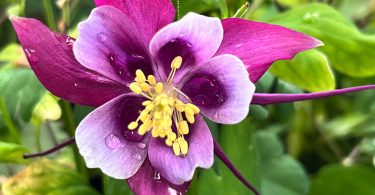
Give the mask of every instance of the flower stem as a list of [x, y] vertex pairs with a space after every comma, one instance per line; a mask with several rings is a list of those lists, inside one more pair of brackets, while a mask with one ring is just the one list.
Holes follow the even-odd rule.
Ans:
[[223, 150], [219, 144], [215, 139], [214, 142], [214, 151], [215, 153], [218, 157], [230, 170], [242, 183], [257, 195], [261, 195], [260, 194], [253, 185], [244, 178], [241, 174], [235, 167], [225, 154]]
[[73, 137], [71, 138], [70, 138], [62, 143], [57, 145], [54, 147], [42, 152], [31, 154], [24, 154], [23, 157], [25, 159], [31, 158], [44, 156], [55, 152], [75, 142], [75, 138]]
[[272, 104], [287, 103], [299, 101], [310, 100], [333, 96], [361, 91], [366, 90], [375, 89], [375, 85], [364, 85], [362, 86], [352, 87], [334, 90], [322, 92], [318, 92], [299, 94], [281, 94], [277, 93], [273, 94], [263, 93], [255, 93], [252, 100], [252, 104], [263, 105]]
[[55, 21], [53, 12], [52, 7], [50, 0], [43, 0], [43, 4], [45, 12], [47, 19], [48, 26], [54, 31], [56, 31], [57, 30]]
[[18, 15], [22, 17], [23, 16], [25, 16], [26, 0], [21, 0], [19, 4], [20, 6], [19, 10]]
[[18, 131], [11, 118], [4, 101], [3, 100], [3, 99], [0, 95], [0, 111], [2, 114], [3, 120], [9, 131], [10, 135], [12, 138], [14, 143], [20, 144], [21, 142], [21, 140], [19, 136]]
[[226, 2], [226, 0], [216, 0], [218, 1], [221, 14], [221, 19], [223, 19], [228, 18], [228, 8]]
[[249, 6], [249, 2], [246, 1], [245, 4], [240, 7], [232, 17], [235, 18], [243, 18], [248, 10]]
[[[69, 135], [69, 136], [73, 137], [75, 133], [75, 123], [74, 121], [72, 108], [69, 102], [63, 100], [62, 105], [63, 103], [62, 107], [64, 115], [65, 126], [66, 130]], [[82, 158], [78, 151], [78, 149], [76, 145], [74, 145], [73, 148], [74, 157], [77, 170], [80, 173], [86, 178], [88, 177], [86, 167]]]

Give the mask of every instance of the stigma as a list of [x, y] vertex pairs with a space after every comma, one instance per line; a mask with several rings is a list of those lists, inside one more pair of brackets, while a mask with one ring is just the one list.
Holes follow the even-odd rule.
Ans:
[[191, 100], [185, 94], [175, 87], [173, 86], [172, 82], [176, 72], [181, 67], [182, 61], [182, 57], [178, 56], [174, 58], [171, 64], [171, 71], [165, 83], [156, 81], [156, 78], [152, 75], [146, 76], [139, 68], [136, 72], [136, 76], [133, 83], [132, 82], [129, 86], [132, 92], [143, 96], [148, 99], [141, 104], [145, 107], [140, 112], [138, 118], [127, 126], [129, 130], [134, 130], [138, 128], [138, 134], [143, 135], [150, 131], [153, 138], [160, 138], [164, 139], [166, 145], [172, 148], [173, 152], [176, 156], [183, 156], [187, 155], [189, 147], [188, 143], [184, 137], [189, 134], [189, 124], [193, 124], [195, 121], [195, 115], [200, 114], [200, 109], [192, 103], [185, 103], [179, 99], [183, 96], [187, 101]]

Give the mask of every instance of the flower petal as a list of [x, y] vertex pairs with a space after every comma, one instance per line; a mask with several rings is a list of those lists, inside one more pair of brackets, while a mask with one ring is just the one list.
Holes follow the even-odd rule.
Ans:
[[163, 140], [159, 139], [151, 139], [148, 150], [148, 157], [152, 165], [160, 174], [163, 177], [170, 182], [176, 185], [180, 185], [192, 179], [194, 172], [197, 167], [208, 168], [212, 166], [214, 160], [213, 145], [213, 139], [210, 131], [202, 116], [198, 115], [194, 124], [190, 126], [190, 133], [186, 138], [189, 144], [189, 149], [187, 155], [184, 157], [179, 157], [174, 155], [173, 151], [170, 147], [166, 146]]
[[86, 162], [87, 167], [92, 168], [99, 168], [107, 175], [119, 179], [126, 179], [134, 175], [141, 166], [147, 155], [148, 136], [140, 137], [135, 131], [130, 131], [126, 128], [129, 123], [137, 118], [139, 109], [142, 108], [141, 102], [145, 100], [143, 98], [131, 95], [122, 95], [96, 109], [82, 120], [76, 131], [76, 141], [79, 151], [84, 158]]
[[179, 75], [184, 75], [185, 72], [190, 70], [194, 66], [198, 65], [212, 57], [215, 54], [219, 47], [223, 38], [223, 29], [220, 20], [217, 18], [208, 17], [193, 13], [189, 13], [178, 21], [168, 25], [159, 31], [152, 39], [150, 45], [150, 50], [151, 54], [157, 61], [160, 75], [164, 75], [164, 79], [168, 75], [171, 69], [171, 62], [175, 57], [180, 56], [183, 58], [183, 64], [175, 76], [175, 80], [179, 80]]
[[149, 42], [154, 34], [160, 29], [169, 23], [173, 22], [175, 15], [175, 10], [173, 5], [170, 0], [95, 0], [96, 6], [110, 5], [115, 7], [123, 12], [138, 28], [147, 42]]
[[176, 185], [172, 184], [160, 176], [160, 172], [155, 171], [148, 159], [146, 159], [143, 164], [141, 168], [137, 172], [137, 173], [127, 180], [129, 186], [135, 194], [140, 195], [151, 195], [149, 194], [158, 195], [166, 195], [185, 194], [187, 191], [190, 183], [188, 182], [181, 185]]
[[124, 14], [119, 10], [111, 6], [103, 6], [94, 9], [87, 20], [78, 25], [79, 34], [73, 48], [74, 53], [78, 61], [84, 66], [92, 70], [99, 72], [116, 81], [128, 84], [128, 83], [132, 82], [135, 76], [135, 71], [139, 68], [143, 70], [146, 74], [153, 74], [152, 68], [147, 49], [148, 44], [141, 35], [139, 30], [135, 24]]
[[191, 100], [194, 104], [200, 108], [203, 115], [211, 120], [219, 123], [230, 124], [237, 123], [244, 119], [248, 115], [251, 98], [255, 90], [254, 84], [249, 80], [249, 76], [244, 65], [240, 59], [235, 56], [228, 54], [215, 57], [206, 62], [190, 73], [184, 79], [181, 89]]
[[90, 71], [78, 63], [74, 57], [72, 50], [73, 39], [67, 36], [53, 33], [47, 27], [37, 20], [12, 16], [11, 21], [33, 70], [40, 81], [45, 87], [55, 95], [62, 98], [78, 104], [93, 106], [98, 106], [123, 93], [129, 91], [126, 87], [103, 76], [95, 72]]
[[255, 93], [253, 97], [252, 104], [265, 105], [270, 104], [287, 103], [299, 101], [310, 100], [333, 96], [344, 94], [351, 93], [364, 90], [375, 89], [375, 85], [364, 85], [362, 86], [352, 87], [340, 89], [329, 91], [324, 92], [320, 92], [301, 94], [275, 94], [259, 93]]
[[268, 69], [274, 61], [290, 59], [299, 52], [323, 45], [319, 40], [301, 33], [280, 26], [250, 21], [242, 19], [231, 18], [221, 21], [224, 29], [224, 38], [221, 46], [216, 55], [227, 54], [232, 54], [237, 56], [244, 62], [249, 72], [251, 81], [254, 83], [263, 76], [263, 75]]

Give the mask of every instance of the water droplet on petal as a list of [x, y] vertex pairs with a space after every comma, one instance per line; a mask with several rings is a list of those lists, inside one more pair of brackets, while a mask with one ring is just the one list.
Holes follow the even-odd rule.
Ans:
[[244, 44], [236, 44], [235, 47], [236, 48], [240, 47]]
[[140, 149], [144, 149], [146, 146], [146, 144], [144, 143], [138, 143], [137, 145]]
[[71, 50], [73, 46], [75, 40], [72, 38], [68, 36], [66, 37], [66, 41], [65, 41], [67, 45]]
[[33, 49], [24, 49], [24, 53], [25, 52], [27, 58], [32, 65], [36, 65], [34, 64], [37, 63], [39, 60], [37, 56], [36, 55], [36, 51]]
[[177, 39], [173, 39], [169, 42], [173, 43], [177, 41]]
[[186, 34], [182, 32], [182, 33], [179, 34], [179, 37], [184, 37]]
[[137, 160], [141, 160], [142, 158], [142, 156], [138, 153], [137, 153], [133, 155], [133, 158]]
[[138, 131], [131, 131], [127, 129], [126, 129], [121, 132], [121, 133], [124, 138], [129, 141], [134, 142], [138, 142], [142, 140], [145, 137], [140, 135], [136, 132]]
[[104, 33], [98, 33], [97, 36], [98, 41], [102, 42], [106, 41], [107, 37]]
[[187, 41], [186, 43], [187, 47], [191, 48], [192, 46], [192, 44], [191, 43]]
[[160, 180], [161, 178], [160, 173], [156, 171], [154, 173], [154, 178], [152, 179], [156, 180]]
[[121, 141], [118, 136], [111, 134], [112, 135], [108, 135], [105, 139], [105, 143], [109, 148], [116, 149], [122, 147], [123, 147], [123, 143]]
[[78, 85], [75, 81], [74, 83], [74, 86], [77, 87], [78, 87]]

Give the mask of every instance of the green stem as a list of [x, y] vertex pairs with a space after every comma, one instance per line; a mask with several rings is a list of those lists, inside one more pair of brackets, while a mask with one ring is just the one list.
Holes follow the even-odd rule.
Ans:
[[37, 151], [39, 152], [42, 151], [41, 138], [41, 123], [40, 123], [36, 125], [35, 128], [35, 139], [37, 147]]
[[247, 2], [239, 8], [233, 16], [233, 18], [243, 18], [248, 10], [249, 6], [249, 3]]
[[63, 20], [65, 25], [65, 29], [63, 30], [67, 31], [68, 28], [69, 30], [70, 24], [70, 5], [68, 0], [63, 6], [62, 11], [62, 20]]
[[26, 1], [27, 0], [21, 0], [19, 5], [20, 5], [19, 11], [18, 15], [19, 13], [19, 16], [25, 16]]
[[45, 12], [47, 19], [47, 23], [50, 28], [55, 31], [57, 30], [55, 21], [53, 12], [52, 7], [50, 0], [43, 0], [43, 4], [44, 6]]
[[[62, 110], [63, 108], [65, 127], [67, 132], [70, 137], [74, 137], [75, 133], [75, 122], [73, 116], [73, 111], [71, 106], [69, 102], [63, 100], [62, 105]], [[84, 162], [80, 154], [76, 145], [74, 145], [73, 148], [74, 157], [77, 170], [80, 173], [86, 178], [88, 178], [88, 175], [86, 167]]]
[[228, 12], [228, 8], [226, 2], [226, 0], [216, 0], [218, 1], [221, 14], [221, 19], [229, 18], [228, 17], [229, 13]]
[[4, 102], [2, 97], [0, 95], [0, 110], [2, 114], [3, 120], [9, 131], [10, 135], [15, 143], [20, 144], [21, 142], [21, 140], [18, 133], [19, 132], [14, 124], [6, 107], [5, 102]]
[[263, 2], [265, 0], [254, 0], [252, 4], [251, 3], [249, 9], [245, 15], [245, 18], [250, 18], [250, 17]]

